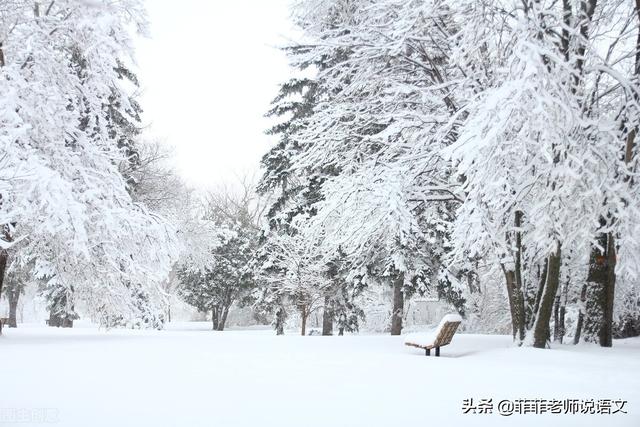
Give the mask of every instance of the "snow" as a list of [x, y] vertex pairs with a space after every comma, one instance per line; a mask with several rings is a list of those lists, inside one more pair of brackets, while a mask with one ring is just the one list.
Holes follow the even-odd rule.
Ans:
[[430, 332], [418, 333], [414, 333], [408, 334], [403, 337], [405, 337], [404, 342], [407, 344], [416, 344], [422, 346], [428, 346], [433, 344], [437, 337], [439, 329]]
[[439, 330], [440, 328], [444, 326], [445, 323], [450, 322], [462, 322], [462, 317], [458, 314], [448, 314], [444, 316], [443, 317], [437, 329]]
[[446, 314], [441, 320], [438, 326], [433, 330], [428, 332], [414, 333], [408, 334], [403, 337], [405, 337], [404, 342], [407, 343], [418, 344], [424, 346], [433, 345], [434, 342], [442, 329], [446, 323], [455, 322], [462, 322], [462, 317], [457, 314]]
[[[402, 336], [372, 335], [321, 337], [275, 336], [273, 331], [259, 329], [212, 332], [208, 323], [173, 324], [167, 331], [100, 330], [93, 328], [56, 329], [33, 325], [7, 330], [0, 340], [3, 395], [0, 412], [6, 422], [11, 409], [33, 411], [45, 409], [51, 425], [84, 427], [117, 426], [309, 426], [368, 426], [463, 425], [486, 426], [516, 425], [525, 426], [593, 426], [597, 425], [640, 426], [640, 338], [615, 341], [612, 350], [589, 345], [554, 345], [552, 350], [513, 347], [510, 336], [457, 334], [450, 345], [443, 348], [441, 358], [425, 357], [422, 350], [403, 346]], [[522, 398], [566, 399], [625, 399], [628, 414], [602, 415], [534, 415], [462, 414], [462, 400], [471, 398], [515, 399]]]

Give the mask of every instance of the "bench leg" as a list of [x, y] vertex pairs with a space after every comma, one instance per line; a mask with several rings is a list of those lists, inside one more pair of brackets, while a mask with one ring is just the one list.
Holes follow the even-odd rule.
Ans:
[[430, 349], [425, 349], [425, 354], [426, 356], [430, 356]]
[[435, 356], [438, 357], [440, 356], [440, 348], [439, 346], [435, 348], [436, 352], [435, 350]]

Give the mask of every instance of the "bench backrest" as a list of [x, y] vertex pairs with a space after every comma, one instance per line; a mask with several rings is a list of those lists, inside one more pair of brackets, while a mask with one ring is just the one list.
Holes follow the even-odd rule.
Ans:
[[446, 321], [441, 327], [438, 332], [436, 339], [434, 343], [435, 346], [442, 346], [447, 345], [451, 342], [452, 338], [457, 330], [457, 329], [461, 322], [459, 321]]

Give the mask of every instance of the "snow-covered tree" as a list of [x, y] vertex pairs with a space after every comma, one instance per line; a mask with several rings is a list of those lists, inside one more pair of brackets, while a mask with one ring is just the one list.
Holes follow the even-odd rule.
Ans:
[[[346, 0], [306, 0], [297, 3], [294, 16], [305, 37], [292, 59], [297, 68], [316, 64], [314, 77], [285, 85], [274, 110], [292, 114], [279, 129], [282, 143], [265, 160], [267, 186], [274, 182], [282, 197], [273, 210], [285, 213], [276, 219], [295, 228], [285, 236], [272, 232], [273, 239], [305, 235], [306, 252], [327, 261], [341, 249], [349, 260], [349, 275], [370, 284], [394, 284], [392, 333], [400, 333], [404, 298], [415, 292], [436, 294], [463, 312], [488, 313], [477, 305], [488, 297], [477, 294], [501, 282], [515, 340], [545, 348], [551, 336], [551, 322], [556, 340], [565, 336], [565, 314], [569, 308], [578, 310], [579, 318], [573, 335], [610, 345], [615, 311], [637, 314], [637, 237], [639, 200], [635, 185], [638, 163], [636, 136], [638, 124], [639, 17], [637, 6], [628, 1], [567, 0], [562, 2], [473, 0], [465, 1], [429, 0], [398, 1]], [[312, 198], [297, 197], [308, 182], [314, 184]], [[492, 288], [489, 299], [498, 304], [502, 295]], [[293, 91], [301, 94], [297, 100], [287, 102], [286, 95]], [[504, 310], [488, 314], [502, 323]]]
[[208, 194], [204, 199], [204, 207], [201, 220], [208, 223], [213, 231], [209, 244], [202, 247], [203, 253], [199, 256], [188, 256], [178, 267], [179, 295], [187, 303], [204, 312], [211, 312], [213, 330], [223, 330], [232, 304], [243, 303], [243, 298], [247, 296], [254, 286], [254, 274], [250, 267], [250, 261], [254, 258], [259, 233], [258, 228], [262, 207], [257, 201], [247, 179], [242, 184], [240, 191], [227, 188]]
[[256, 265], [256, 280], [259, 286], [257, 291], [255, 308], [261, 311], [275, 314], [275, 320], [274, 325], [279, 335], [284, 333], [284, 325], [291, 311], [295, 310], [299, 314], [301, 327], [301, 335], [305, 335], [307, 322], [310, 314], [319, 309], [324, 301], [324, 290], [330, 286], [330, 281], [325, 271], [325, 266], [322, 257], [313, 244], [309, 244], [308, 237], [298, 231], [288, 233], [280, 232], [267, 239], [266, 243], [262, 245], [258, 253]]
[[[522, 341], [529, 330], [527, 342], [541, 348], [547, 345], [554, 301], [561, 290], [561, 278], [569, 268], [575, 285], [589, 282], [588, 289], [604, 286], [610, 294], [605, 299], [609, 305], [596, 316], [599, 330], [610, 338], [600, 344], [610, 345], [615, 262], [613, 237], [636, 222], [626, 220], [637, 208], [638, 197], [629, 186], [629, 168], [622, 161], [621, 154], [629, 133], [621, 121], [622, 112], [634, 109], [621, 103], [637, 94], [637, 85], [630, 79], [624, 80], [625, 70], [630, 70], [637, 48], [629, 43], [629, 23], [636, 18], [631, 9], [590, 1], [553, 3], [534, 1], [514, 5], [509, 14], [491, 2], [482, 3], [488, 7], [474, 9], [469, 19], [471, 39], [461, 38], [459, 57], [463, 68], [475, 72], [476, 83], [469, 85], [469, 102], [465, 108], [466, 118], [452, 151], [465, 196], [457, 216], [454, 235], [459, 261], [478, 256], [499, 263], [504, 274], [512, 316], [514, 337]], [[598, 280], [578, 267], [587, 263], [607, 265], [603, 273], [612, 279]], [[611, 254], [609, 261], [598, 261], [603, 255], [595, 256], [593, 250]], [[626, 267], [637, 271], [638, 261], [630, 258]], [[497, 14], [504, 24], [494, 25]], [[604, 33], [618, 34], [611, 41]], [[488, 64], [489, 70], [477, 67], [481, 63]], [[593, 303], [597, 298], [586, 296]]]
[[299, 64], [322, 64], [314, 81], [317, 97], [314, 108], [287, 137], [297, 149], [289, 159], [288, 174], [298, 177], [314, 176], [326, 170], [316, 192], [322, 196], [312, 200], [309, 218], [304, 224], [316, 238], [323, 236], [320, 248], [327, 260], [340, 249], [344, 251], [352, 266], [352, 277], [359, 277], [394, 288], [394, 312], [392, 333], [399, 334], [402, 327], [403, 301], [405, 296], [435, 288], [443, 268], [441, 261], [446, 237], [445, 224], [452, 215], [451, 201], [457, 199], [447, 182], [451, 168], [438, 152], [451, 141], [452, 135], [439, 133], [458, 108], [445, 79], [457, 74], [447, 61], [451, 46], [449, 37], [456, 27], [446, 6], [423, 2], [309, 1], [300, 3], [296, 17], [307, 38], [293, 59]]
[[144, 31], [145, 19], [142, 4], [138, 0], [108, 1], [59, 1], [43, 3], [26, 1], [14, 1], [0, 12], [0, 31], [2, 35], [0, 85], [4, 94], [0, 116], [0, 150], [3, 154], [3, 181], [0, 218], [5, 230], [4, 241], [26, 239], [22, 255], [34, 263], [36, 275], [45, 281], [46, 292], [51, 292], [58, 314], [73, 316], [73, 308], [79, 300], [99, 319], [103, 320], [114, 315], [136, 316], [129, 290], [130, 283], [136, 283], [153, 293], [157, 292], [157, 285], [166, 275], [175, 251], [175, 234], [166, 221], [132, 199], [127, 190], [127, 178], [121, 174], [121, 165], [131, 162], [133, 133], [122, 118], [135, 116], [139, 108], [132, 101], [131, 90], [123, 80], [123, 63], [132, 62], [132, 31]]

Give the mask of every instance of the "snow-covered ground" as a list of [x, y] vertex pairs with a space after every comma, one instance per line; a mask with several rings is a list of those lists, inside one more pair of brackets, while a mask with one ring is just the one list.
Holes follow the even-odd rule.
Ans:
[[[272, 331], [258, 328], [220, 332], [208, 331], [209, 323], [173, 324], [167, 331], [98, 330], [94, 328], [55, 329], [25, 325], [18, 329], [8, 329], [0, 339], [0, 425], [52, 425], [85, 427], [110, 426], [194, 427], [199, 426], [302, 426], [389, 426], [462, 425], [485, 426], [640, 426], [640, 339], [616, 341], [612, 350], [591, 346], [557, 346], [553, 351], [513, 347], [509, 337], [456, 334], [451, 345], [443, 348], [441, 357], [426, 357], [421, 350], [402, 346], [403, 338], [382, 335], [334, 337], [285, 335], [277, 338]], [[463, 400], [493, 399], [494, 405], [504, 399], [626, 399], [625, 414], [605, 415], [513, 415], [509, 417], [493, 414], [463, 414]], [[43, 422], [26, 423], [29, 419]]]

